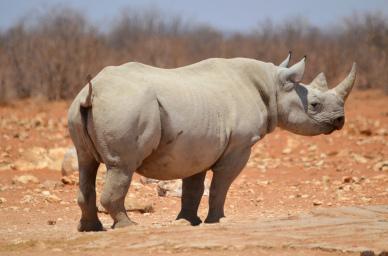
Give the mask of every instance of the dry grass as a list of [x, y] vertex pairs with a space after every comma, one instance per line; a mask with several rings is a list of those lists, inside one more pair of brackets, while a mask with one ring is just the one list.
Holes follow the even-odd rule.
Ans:
[[68, 99], [74, 96], [84, 84], [87, 74], [94, 75], [106, 65], [117, 65], [130, 61], [137, 61], [161, 67], [177, 67], [211, 57], [248, 57], [278, 63], [286, 56], [289, 50], [293, 50], [295, 56], [300, 59], [305, 53], [308, 57], [307, 82], [319, 72], [324, 71], [332, 85], [337, 82], [347, 73], [353, 61], [357, 62], [360, 68], [358, 83], [358, 88], [380, 88], [388, 91], [388, 71], [386, 73], [388, 48], [388, 24], [387, 17], [377, 13], [363, 14], [355, 14], [338, 22], [338, 26], [322, 29], [312, 26], [300, 18], [291, 19], [280, 25], [274, 25], [270, 22], [262, 23], [248, 33], [240, 34], [236, 33], [227, 35], [221, 31], [206, 25], [201, 25], [189, 22], [178, 16], [171, 17], [155, 10], [131, 11], [124, 12], [108, 30], [103, 32], [83, 17], [78, 11], [66, 8], [55, 10], [49, 10], [43, 15], [20, 22], [6, 31], [0, 33], [0, 103], [16, 98], [41, 97], [49, 100]]

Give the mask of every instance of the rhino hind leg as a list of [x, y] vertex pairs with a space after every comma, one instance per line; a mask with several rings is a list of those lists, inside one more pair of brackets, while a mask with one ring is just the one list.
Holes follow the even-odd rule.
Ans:
[[191, 225], [195, 226], [201, 224], [202, 220], [197, 216], [198, 206], [199, 208], [200, 201], [204, 192], [204, 182], [206, 174], [206, 171], [199, 173], [189, 177], [182, 179], [182, 189], [181, 206], [181, 210], [176, 219], [184, 219], [190, 222]]
[[224, 212], [224, 205], [227, 193], [232, 183], [235, 179], [240, 173], [247, 162], [249, 158], [250, 154], [250, 148], [247, 149], [237, 150], [223, 156], [212, 168], [213, 172], [213, 176], [210, 188], [209, 199], [209, 210], [207, 218], [205, 219], [205, 223], [218, 223], [221, 218], [225, 217]]
[[78, 197], [77, 201], [81, 209], [82, 214], [81, 219], [78, 226], [78, 231], [102, 231], [103, 227], [99, 219], [98, 219], [96, 203], [96, 197], [95, 184], [97, 171], [99, 164], [96, 160], [87, 153], [82, 151], [79, 149], [77, 150], [79, 169], [79, 188]]
[[136, 223], [130, 220], [126, 212], [124, 204], [125, 198], [129, 188], [133, 173], [133, 172], [125, 168], [112, 167], [108, 167], [107, 171], [105, 184], [103, 190], [101, 197], [101, 202], [102, 206], [106, 209], [112, 218], [114, 222], [113, 223], [112, 228], [119, 228], [128, 226], [136, 224]]

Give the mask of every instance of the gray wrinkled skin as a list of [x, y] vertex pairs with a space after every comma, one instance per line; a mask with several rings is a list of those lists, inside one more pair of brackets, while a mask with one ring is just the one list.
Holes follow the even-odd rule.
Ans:
[[134, 224], [125, 213], [124, 200], [134, 172], [150, 178], [164, 180], [182, 178], [182, 207], [177, 219], [187, 219], [193, 226], [201, 223], [197, 211], [204, 189], [204, 180], [207, 170], [213, 171], [209, 200], [209, 212], [205, 222], [214, 223], [224, 216], [224, 202], [229, 187], [248, 161], [252, 146], [278, 126], [295, 133], [306, 135], [328, 134], [344, 125], [344, 102], [353, 85], [355, 76], [355, 64], [349, 77], [334, 89], [328, 90], [322, 73], [308, 86], [300, 83], [304, 73], [305, 59], [287, 69], [290, 56], [279, 66], [246, 58], [224, 59], [208, 59], [192, 65], [175, 69], [161, 69], [137, 63], [129, 63], [119, 66], [105, 68], [80, 92], [71, 105], [68, 116], [70, 134], [77, 150], [80, 174], [80, 188], [78, 201], [82, 214], [78, 230], [83, 231], [97, 231], [103, 229], [97, 215], [95, 185], [96, 172], [100, 163], [105, 163], [108, 169], [101, 202], [113, 219], [113, 228]]

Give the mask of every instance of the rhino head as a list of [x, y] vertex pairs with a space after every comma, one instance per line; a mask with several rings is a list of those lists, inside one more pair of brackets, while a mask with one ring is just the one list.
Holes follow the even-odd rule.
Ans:
[[328, 134], [343, 127], [345, 119], [344, 112], [344, 104], [349, 94], [353, 87], [356, 76], [356, 64], [354, 63], [348, 76], [340, 83], [335, 87], [329, 90], [325, 76], [322, 72], [308, 85], [300, 83], [303, 77], [305, 67], [306, 57], [294, 65], [288, 68], [288, 63], [290, 59], [291, 55], [289, 54], [285, 61], [282, 62], [277, 69], [277, 73], [276, 77], [279, 86], [277, 92], [278, 125], [282, 128], [297, 134], [311, 136], [322, 134]]

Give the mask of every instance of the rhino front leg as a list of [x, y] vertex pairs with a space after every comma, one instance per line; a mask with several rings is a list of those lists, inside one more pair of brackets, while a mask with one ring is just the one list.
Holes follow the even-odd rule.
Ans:
[[124, 204], [125, 198], [129, 188], [133, 173], [125, 168], [110, 167], [107, 169], [106, 180], [101, 198], [101, 202], [102, 206], [106, 209], [112, 218], [114, 222], [113, 223], [112, 228], [117, 228], [124, 227], [135, 224], [135, 222], [131, 221], [127, 215]]
[[99, 164], [96, 160], [87, 153], [82, 151], [81, 149], [77, 149], [78, 162], [79, 166], [79, 180], [78, 205], [80, 206], [82, 214], [80, 222], [78, 226], [78, 231], [102, 231], [103, 227], [101, 223], [98, 218], [96, 204], [96, 195], [95, 186], [96, 176]]
[[209, 200], [209, 210], [207, 218], [205, 219], [205, 223], [217, 223], [221, 218], [225, 217], [224, 212], [224, 205], [226, 197], [228, 191], [230, 186], [234, 180], [240, 173], [247, 162], [249, 158], [251, 151], [249, 147], [248, 149], [246, 149], [235, 151], [222, 157], [215, 165], [212, 169], [213, 171], [213, 176], [210, 189]]
[[198, 225], [203, 222], [197, 215], [197, 213], [201, 198], [204, 192], [204, 180], [206, 175], [206, 171], [199, 173], [184, 179], [182, 179], [182, 191], [181, 206], [181, 210], [176, 219], [185, 219], [189, 221], [193, 226]]

